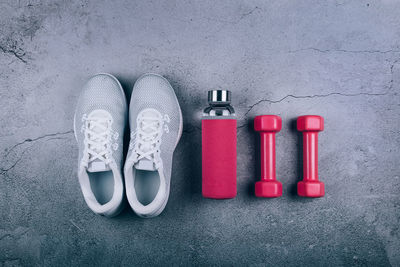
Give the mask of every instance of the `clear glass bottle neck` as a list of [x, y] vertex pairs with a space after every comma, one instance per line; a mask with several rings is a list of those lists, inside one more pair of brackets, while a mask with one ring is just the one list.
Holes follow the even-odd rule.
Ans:
[[212, 105], [210, 104], [209, 106], [205, 108], [203, 112], [203, 116], [234, 116], [235, 114], [235, 112], [232, 106], [228, 104], [222, 105]]

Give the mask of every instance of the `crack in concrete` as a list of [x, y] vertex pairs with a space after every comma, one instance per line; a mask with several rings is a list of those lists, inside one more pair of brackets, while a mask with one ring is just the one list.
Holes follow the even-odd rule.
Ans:
[[[68, 131], [64, 132], [59, 132], [55, 133], [47, 134], [31, 139], [32, 138], [25, 139], [25, 140], [14, 145], [10, 148], [5, 150], [7, 151], [3, 158], [6, 159], [13, 150], [22, 145], [26, 143], [30, 143], [33, 142], [49, 137], [54, 137], [47, 140], [56, 140], [65, 139], [58, 136], [62, 135], [66, 135], [72, 133], [73, 133], [73, 129]], [[18, 163], [22, 160], [24, 155], [31, 146], [23, 150], [20, 154], [16, 161], [13, 162], [10, 167], [6, 168], [2, 167], [0, 169], [1, 174], [5, 174], [9, 171], [16, 167]]]
[[[360, 93], [350, 94], [335, 92], [327, 94], [306, 95], [302, 96], [298, 96], [290, 94], [285, 96], [278, 100], [262, 99], [253, 104], [249, 106], [247, 110], [243, 116], [245, 118], [252, 109], [256, 106], [264, 102], [268, 102], [273, 104], [281, 102], [288, 98], [302, 99], [307, 98], [319, 98], [328, 97], [336, 95], [339, 96], [352, 97], [363, 96], [361, 95], [370, 96], [382, 96], [388, 94], [393, 88], [394, 79], [393, 78], [395, 65], [400, 62], [400, 58], [393, 62], [390, 66], [390, 70], [391, 78], [387, 87], [388, 91], [384, 93]], [[325, 50], [312, 47], [308, 48], [294, 50], [290, 50], [289, 53], [293, 53], [310, 50], [316, 51], [322, 53], [336, 52], [349, 53], [379, 53], [383, 54], [392, 53], [400, 53], [400, 50], [349, 50], [341, 49], [333, 50], [327, 49]], [[182, 131], [188, 135], [197, 130], [201, 129], [197, 127], [192, 127], [191, 129]], [[259, 7], [256, 7], [247, 13], [243, 14], [242, 18], [251, 14]], [[238, 125], [237, 129], [244, 128], [247, 124]]]
[[242, 14], [239, 19], [235, 22], [235, 24], [239, 23], [241, 20], [250, 15], [254, 13], [257, 9], [261, 10], [262, 9], [257, 6], [256, 5], [253, 9], [248, 12]]
[[52, 133], [43, 135], [32, 139], [32, 138], [25, 139], [25, 140], [14, 145], [10, 148], [5, 150], [7, 151], [4, 157], [6, 158], [13, 150], [19, 146], [24, 145], [22, 144], [33, 142], [49, 137], [56, 137], [60, 135], [64, 135], [73, 133], [73, 130], [68, 130], [70, 131], [62, 132]]
[[388, 87], [390, 91], [393, 89], [393, 85], [394, 81], [393, 77], [394, 73], [394, 68], [397, 63], [400, 62], [400, 58], [398, 59], [397, 59], [394, 61], [393, 62], [391, 65], [390, 70], [391, 76], [391, 80], [389, 82], [389, 87]]
[[[261, 8], [257, 6], [254, 7], [254, 8], [247, 12], [241, 14], [239, 18], [235, 20], [228, 20], [218, 19], [207, 17], [201, 17], [197, 18], [197, 20], [204, 20], [217, 22], [225, 24], [230, 24], [235, 25], [245, 18], [251, 15], [257, 10], [261, 10]], [[196, 20], [196, 19], [192, 19], [186, 20], [188, 19], [181, 19], [173, 17], [172, 19], [183, 22], [188, 23], [190, 23]]]
[[216, 21], [222, 23], [235, 25], [239, 23], [242, 20], [247, 17], [251, 15], [257, 10], [261, 10], [261, 8], [257, 6], [254, 7], [254, 8], [249, 11], [245, 13], [242, 13], [238, 19], [234, 20], [229, 20], [231, 21], [217, 19], [205, 18], [206, 19], [210, 21]]
[[28, 148], [24, 150], [23, 151], [18, 158], [10, 167], [6, 168], [1, 167], [0, 170], [2, 174], [6, 174], [6, 173], [14, 168], [22, 159], [24, 155], [29, 148]]
[[385, 54], [390, 53], [400, 53], [400, 50], [356, 50], [336, 49], [322, 49], [311, 47], [307, 48], [305, 48], [294, 50], [289, 50], [288, 53], [295, 53], [305, 51], [314, 51], [322, 53], [340, 52], [343, 53], [372, 53], [370, 54], [377, 53]]
[[12, 55], [25, 64], [27, 64], [27, 61], [22, 57], [24, 57], [26, 53], [25, 52], [19, 53], [14, 49], [6, 49], [5, 47], [1, 46], [0, 47], [0, 51], [1, 51], [6, 54], [10, 54]]
[[247, 111], [245, 112], [244, 117], [246, 117], [249, 112], [256, 106], [264, 102], [268, 102], [272, 104], [279, 103], [289, 98], [301, 99], [310, 98], [321, 98], [333, 96], [335, 95], [349, 97], [353, 97], [365, 95], [368, 96], [380, 96], [385, 95], [389, 92], [381, 93], [362, 93], [348, 94], [336, 92], [332, 92], [334, 93], [324, 94], [306, 95], [302, 96], [298, 96], [290, 94], [285, 96], [278, 100], [264, 99], [262, 99], [253, 104], [249, 106]]

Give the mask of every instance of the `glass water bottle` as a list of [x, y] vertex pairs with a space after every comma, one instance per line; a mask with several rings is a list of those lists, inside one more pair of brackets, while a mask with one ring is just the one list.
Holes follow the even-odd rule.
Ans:
[[236, 176], [237, 160], [237, 122], [234, 109], [230, 104], [231, 100], [231, 92], [227, 90], [212, 90], [208, 92], [208, 100], [209, 106], [204, 109], [202, 119], [202, 195], [206, 198], [221, 199], [234, 198], [237, 193], [237, 180]]

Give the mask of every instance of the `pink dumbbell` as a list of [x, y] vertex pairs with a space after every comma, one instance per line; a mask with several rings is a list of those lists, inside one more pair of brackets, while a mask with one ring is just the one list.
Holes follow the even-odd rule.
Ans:
[[282, 126], [282, 121], [280, 117], [275, 115], [263, 115], [255, 117], [254, 124], [255, 131], [260, 132], [261, 140], [261, 181], [256, 182], [255, 187], [255, 195], [258, 197], [263, 197], [267, 198], [280, 197], [282, 194], [282, 183], [276, 180], [276, 174], [275, 139], [275, 134], [281, 130]]
[[324, 127], [324, 121], [323, 117], [315, 115], [307, 115], [298, 117], [297, 122], [297, 130], [303, 132], [303, 181], [298, 182], [297, 186], [298, 194], [299, 196], [308, 197], [320, 197], [324, 196], [325, 192], [324, 183], [318, 180], [318, 132], [323, 131]]

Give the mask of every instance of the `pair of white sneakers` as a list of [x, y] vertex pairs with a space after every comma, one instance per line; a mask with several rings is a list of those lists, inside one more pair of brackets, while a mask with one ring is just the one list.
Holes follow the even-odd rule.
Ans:
[[160, 75], [152, 74], [146, 74], [140, 77], [134, 85], [129, 107], [129, 123], [131, 132], [128, 152], [123, 169], [124, 152], [123, 145], [124, 133], [128, 118], [128, 108], [125, 95], [121, 85], [115, 77], [109, 74], [98, 74], [91, 78], [85, 85], [79, 98], [74, 118], [74, 133], [79, 146], [78, 173], [80, 185], [87, 205], [96, 213], [108, 216], [115, 216], [122, 210], [125, 190], [128, 201], [135, 213], [142, 217], [153, 217], [158, 215], [164, 210], [169, 196], [173, 153], [178, 143], [182, 133], [182, 113], [176, 96], [173, 89], [167, 80]]

